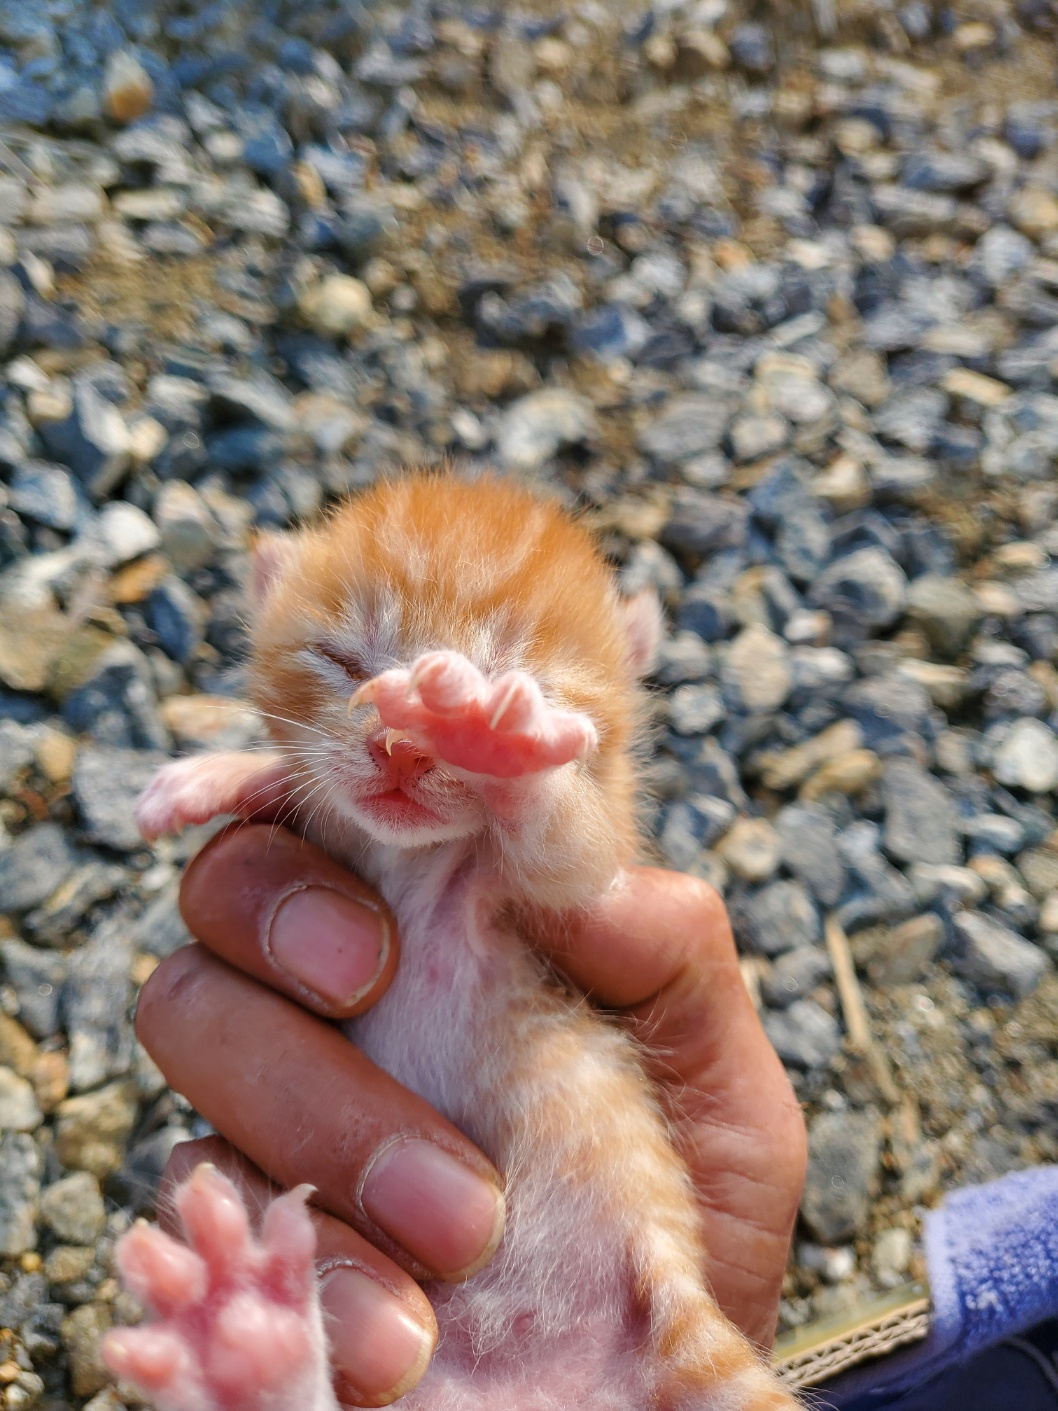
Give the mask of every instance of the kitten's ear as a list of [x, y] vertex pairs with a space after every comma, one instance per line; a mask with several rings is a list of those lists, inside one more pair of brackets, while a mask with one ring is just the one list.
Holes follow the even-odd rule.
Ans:
[[621, 600], [621, 610], [623, 618], [631, 668], [636, 677], [650, 676], [656, 665], [658, 648], [665, 633], [664, 614], [660, 600], [653, 587], [647, 587]]
[[255, 608], [260, 607], [277, 581], [290, 558], [292, 551], [292, 542], [288, 535], [272, 532], [261, 532], [256, 535], [251, 548], [250, 601]]

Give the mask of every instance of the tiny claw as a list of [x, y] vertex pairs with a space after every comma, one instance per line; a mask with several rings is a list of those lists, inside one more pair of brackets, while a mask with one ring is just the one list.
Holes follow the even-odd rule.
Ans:
[[392, 749], [395, 744], [410, 738], [407, 732], [399, 729], [391, 728], [387, 728], [385, 736], [384, 745], [387, 755], [392, 755]]
[[495, 730], [511, 704], [517, 692], [519, 683], [516, 679], [510, 685], [495, 709], [489, 724], [490, 730]]
[[347, 715], [351, 715], [352, 711], [359, 706], [372, 700], [374, 692], [370, 689], [374, 684], [374, 678], [362, 683], [350, 696], [347, 709]]

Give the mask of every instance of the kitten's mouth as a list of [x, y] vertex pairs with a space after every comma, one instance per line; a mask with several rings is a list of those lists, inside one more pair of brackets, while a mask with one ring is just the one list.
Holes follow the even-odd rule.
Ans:
[[414, 799], [399, 785], [379, 793], [358, 799], [359, 807], [370, 817], [383, 824], [400, 827], [420, 827], [439, 824], [444, 821], [437, 812]]

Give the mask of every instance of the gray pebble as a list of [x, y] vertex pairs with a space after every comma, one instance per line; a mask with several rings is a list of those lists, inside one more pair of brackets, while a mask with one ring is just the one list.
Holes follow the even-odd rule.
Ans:
[[40, 1203], [40, 1215], [43, 1222], [59, 1240], [69, 1244], [84, 1246], [93, 1245], [103, 1232], [106, 1216], [104, 1204], [97, 1180], [87, 1172], [77, 1172], [53, 1183], [42, 1192]]
[[[36, 1220], [44, 1158], [31, 1135], [8, 1132], [0, 1135], [0, 1255], [12, 1259], [37, 1247]], [[6, 1314], [15, 1310], [5, 1310], [4, 1324], [18, 1326], [21, 1320], [16, 1316], [10, 1319]], [[35, 1291], [37, 1297], [27, 1301], [31, 1308], [45, 1290]]]
[[1046, 952], [981, 913], [957, 913], [952, 922], [960, 952], [956, 963], [960, 971], [986, 991], [997, 991], [1012, 994], [1019, 999], [1031, 994], [1050, 967]]
[[121, 852], [132, 852], [143, 846], [133, 815], [135, 802], [165, 761], [165, 755], [148, 751], [89, 746], [79, 752], [73, 776], [73, 794], [85, 832], [90, 840]]
[[961, 860], [957, 836], [954, 806], [943, 784], [910, 759], [896, 758], [886, 764], [882, 787], [886, 811], [884, 842], [887, 852], [899, 861], [932, 863], [937, 865], [954, 864]]
[[19, 912], [40, 905], [74, 872], [81, 858], [58, 823], [42, 823], [31, 828], [17, 838], [0, 856], [0, 911]]
[[837, 847], [837, 830], [831, 818], [821, 809], [810, 806], [790, 805], [777, 815], [775, 825], [780, 838], [782, 863], [799, 878], [823, 906], [832, 907], [838, 903], [846, 884], [846, 870]]
[[816, 944], [821, 938], [821, 924], [818, 910], [805, 889], [798, 881], [781, 880], [769, 884], [746, 898], [734, 910], [736, 933], [744, 939], [750, 949], [765, 955], [776, 955], [791, 949]]
[[826, 1112], [814, 1119], [809, 1128], [809, 1163], [800, 1213], [811, 1233], [824, 1244], [833, 1245], [863, 1234], [866, 1230], [871, 1199], [875, 1191], [881, 1144], [881, 1124], [876, 1114], [851, 1112]]
[[810, 999], [796, 999], [786, 1009], [766, 1012], [762, 1020], [767, 1037], [782, 1060], [795, 1068], [809, 1071], [824, 1068], [841, 1049], [842, 1041], [840, 1026], [827, 1011]]

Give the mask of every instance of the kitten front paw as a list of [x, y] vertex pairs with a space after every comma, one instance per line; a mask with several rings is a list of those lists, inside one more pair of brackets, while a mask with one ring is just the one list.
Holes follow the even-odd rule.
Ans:
[[248, 815], [281, 805], [292, 793], [290, 770], [279, 755], [262, 755], [247, 751], [210, 754], [174, 761], [162, 767], [137, 802], [135, 816], [141, 835], [149, 842], [163, 835], [177, 832], [186, 826], [205, 823], [222, 814]]
[[175, 1202], [191, 1247], [181, 1244], [141, 1221], [117, 1244], [116, 1261], [127, 1287], [154, 1312], [154, 1320], [141, 1326], [114, 1330], [103, 1339], [102, 1358], [113, 1375], [135, 1386], [160, 1411], [289, 1411], [338, 1411], [331, 1385], [314, 1271], [315, 1233], [305, 1208], [306, 1187], [277, 1199], [266, 1212], [260, 1241], [251, 1235], [246, 1208], [233, 1184], [212, 1166], [200, 1165], [176, 1192]]
[[598, 745], [597, 729], [585, 714], [549, 705], [533, 676], [515, 669], [490, 682], [467, 658], [454, 651], [434, 651], [421, 656], [410, 669], [392, 669], [363, 684], [354, 695], [351, 705], [373, 703], [386, 727], [400, 731], [451, 766], [495, 778], [514, 778], [559, 767], [589, 755]]

